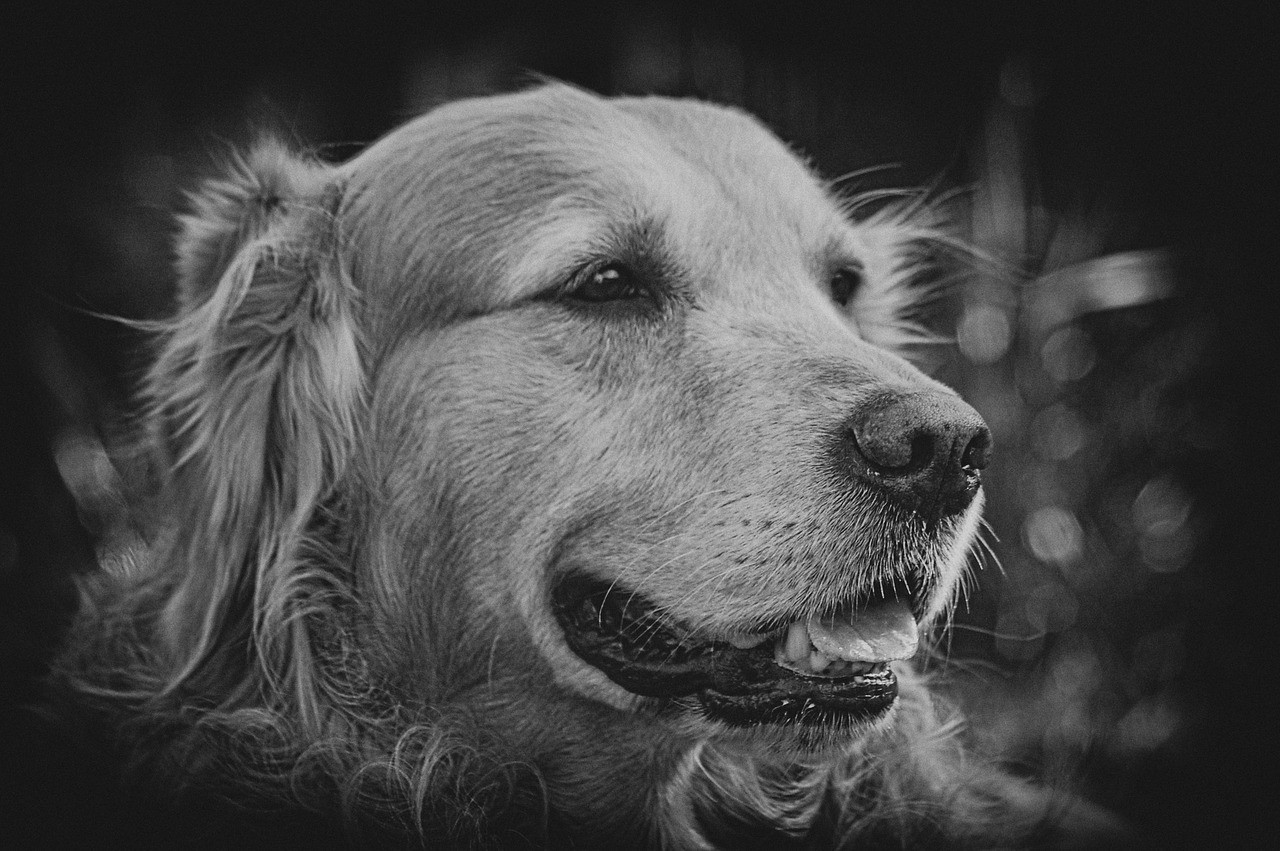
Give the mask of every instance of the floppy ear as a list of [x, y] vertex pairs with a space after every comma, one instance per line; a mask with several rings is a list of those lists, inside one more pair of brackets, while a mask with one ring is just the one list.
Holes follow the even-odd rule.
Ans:
[[341, 474], [354, 436], [362, 385], [355, 293], [341, 261], [335, 214], [342, 194], [333, 168], [292, 155], [279, 142], [264, 142], [232, 166], [224, 178], [207, 182], [192, 198], [191, 212], [182, 218], [178, 245], [179, 313], [167, 326], [147, 387], [152, 417], [170, 454], [170, 495], [175, 538], [166, 570], [170, 580], [158, 626], [167, 652], [167, 692], [192, 679], [240, 679], [246, 656], [256, 662], [258, 686], [306, 688], [311, 650], [308, 621], [336, 578], [314, 556], [308, 534]]

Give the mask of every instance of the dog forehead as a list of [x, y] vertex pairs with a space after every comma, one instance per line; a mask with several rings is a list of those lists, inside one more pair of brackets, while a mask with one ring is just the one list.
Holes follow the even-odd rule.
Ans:
[[392, 132], [371, 150], [388, 149], [408, 169], [432, 172], [447, 170], [459, 177], [484, 171], [507, 177], [512, 193], [533, 190], [540, 181], [559, 191], [596, 185], [605, 189], [623, 182], [650, 189], [683, 185], [676, 178], [710, 179], [729, 192], [744, 179], [756, 186], [767, 182], [779, 195], [807, 189], [821, 195], [811, 173], [785, 145], [755, 118], [735, 108], [693, 100], [657, 96], [604, 98], [564, 85], [549, 85], [524, 92], [463, 100], [444, 105]]
[[[844, 226], [842, 217], [806, 166], [760, 123], [738, 110], [694, 101], [655, 97], [606, 99], [559, 84], [520, 93], [461, 101], [439, 108], [393, 132], [352, 163], [349, 177], [359, 214], [352, 230], [371, 256], [381, 256], [410, 283], [430, 281], [451, 291], [441, 297], [462, 310], [488, 310], [555, 284], [554, 276], [587, 258], [607, 252], [608, 237], [624, 230], [656, 227], [675, 248], [695, 246], [698, 261], [723, 265], [791, 262]], [[487, 280], [488, 286], [461, 286]]]
[[796, 154], [755, 117], [736, 108], [694, 100], [650, 96], [617, 98], [610, 102], [619, 110], [644, 121], [651, 131], [682, 158], [731, 187], [744, 180], [756, 185], [767, 184], [780, 194], [790, 194], [798, 190], [817, 188], [813, 175]]

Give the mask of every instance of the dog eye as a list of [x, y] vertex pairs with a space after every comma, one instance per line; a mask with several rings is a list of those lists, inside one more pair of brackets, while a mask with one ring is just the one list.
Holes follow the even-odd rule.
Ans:
[[863, 279], [861, 270], [851, 268], [843, 268], [834, 274], [829, 285], [832, 299], [841, 307], [847, 307], [858, 289], [862, 285]]
[[588, 303], [601, 303], [652, 298], [652, 293], [629, 268], [619, 263], [611, 263], [591, 269], [584, 275], [581, 282], [566, 293], [567, 298]]

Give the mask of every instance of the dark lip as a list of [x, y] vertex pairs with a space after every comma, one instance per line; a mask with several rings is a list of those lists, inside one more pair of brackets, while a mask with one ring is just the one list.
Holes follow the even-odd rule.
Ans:
[[802, 724], [812, 726], [846, 726], [861, 721], [874, 719], [888, 711], [896, 701], [898, 690], [896, 675], [891, 668], [884, 666], [878, 670], [860, 677], [856, 683], [848, 679], [834, 679], [823, 683], [816, 678], [795, 676], [754, 688], [743, 694], [727, 694], [715, 688], [704, 689], [696, 695], [702, 710], [708, 716], [733, 726], [746, 727], [768, 724]]
[[[875, 717], [890, 709], [897, 697], [897, 680], [892, 670], [884, 664], [858, 674], [838, 677], [804, 675], [776, 664], [773, 640], [751, 648], [739, 648], [727, 642], [699, 638], [662, 615], [649, 601], [630, 591], [581, 574], [571, 574], [563, 578], [552, 590], [552, 607], [571, 650], [624, 689], [638, 695], [657, 698], [694, 698], [704, 714], [734, 726], [756, 726], [763, 724], [839, 725]], [[791, 622], [780, 616], [775, 627], [754, 630], [761, 633], [773, 631]]]

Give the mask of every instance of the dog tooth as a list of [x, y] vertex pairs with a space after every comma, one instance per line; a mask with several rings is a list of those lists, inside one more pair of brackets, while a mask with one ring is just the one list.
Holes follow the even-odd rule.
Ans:
[[814, 673], [821, 673], [827, 668], [831, 661], [829, 657], [817, 650], [813, 650], [809, 656], [809, 666]]
[[792, 662], [798, 662], [807, 658], [811, 649], [811, 643], [807, 626], [802, 622], [798, 621], [791, 624], [786, 635], [784, 655], [786, 659]]

